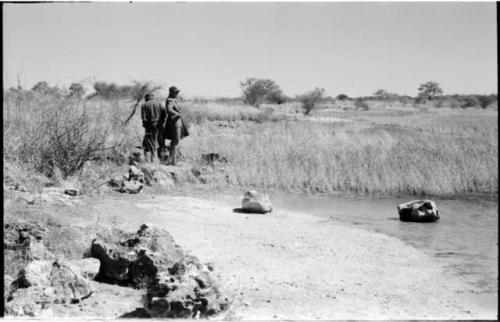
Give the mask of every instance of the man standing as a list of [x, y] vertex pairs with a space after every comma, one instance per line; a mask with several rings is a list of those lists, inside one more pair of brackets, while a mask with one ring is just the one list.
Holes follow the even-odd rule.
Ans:
[[[143, 141], [143, 146], [146, 162], [153, 162], [155, 158], [158, 142], [158, 138], [162, 139], [162, 125], [165, 118], [165, 110], [161, 104], [161, 103], [154, 101], [154, 94], [145, 94], [145, 102], [141, 107], [141, 114], [142, 124], [145, 130], [145, 135]], [[160, 143], [160, 149], [162, 146], [161, 141]]]
[[177, 98], [180, 91], [177, 87], [171, 86], [169, 89], [169, 95], [166, 101], [167, 120], [165, 126], [165, 138], [171, 140], [170, 144], [169, 159], [169, 164], [174, 165], [176, 164], [176, 149], [181, 139], [189, 135], [188, 131], [181, 117], [180, 107], [178, 106], [176, 98]]

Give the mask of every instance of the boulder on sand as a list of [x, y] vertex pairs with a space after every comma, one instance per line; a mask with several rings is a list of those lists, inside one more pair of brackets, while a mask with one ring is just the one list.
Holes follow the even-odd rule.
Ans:
[[433, 222], [439, 220], [440, 217], [435, 202], [431, 200], [416, 200], [398, 205], [397, 208], [401, 221], [424, 222]]
[[255, 213], [259, 213], [264, 214], [272, 211], [272, 206], [268, 196], [265, 194], [260, 193], [254, 190], [250, 190], [245, 193], [242, 203], [242, 209], [244, 212]]
[[192, 256], [184, 254], [167, 231], [143, 224], [137, 232], [128, 233], [115, 229], [103, 229], [98, 233], [91, 246], [91, 256], [99, 259], [101, 263], [100, 273], [96, 279], [103, 282], [115, 283], [146, 289], [146, 295], [144, 301], [144, 309], [151, 317], [162, 318], [187, 318], [206, 317], [219, 313], [227, 307], [228, 301], [219, 290], [218, 284], [208, 268]]

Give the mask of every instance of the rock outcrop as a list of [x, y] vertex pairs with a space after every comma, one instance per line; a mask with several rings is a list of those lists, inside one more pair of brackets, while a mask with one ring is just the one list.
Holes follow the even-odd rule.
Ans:
[[179, 246], [175, 244], [169, 233], [162, 229], [156, 229], [144, 223], [137, 232], [127, 233], [117, 230], [104, 230], [98, 233], [92, 243], [90, 253], [92, 257], [99, 259], [101, 266], [96, 280], [146, 289], [144, 304], [145, 311], [153, 317], [185, 318], [206, 317], [220, 312], [226, 308], [228, 301], [219, 290], [218, 284], [207, 267], [199, 262], [195, 257], [184, 254]]
[[90, 281], [83, 276], [78, 266], [73, 263], [59, 260], [60, 261], [31, 261], [25, 268], [20, 271], [17, 280], [14, 282], [16, 290], [11, 293], [10, 300], [6, 304], [6, 313], [10, 315], [19, 316], [27, 315], [30, 316], [38, 316], [43, 309], [51, 304], [55, 304], [64, 303], [73, 304], [90, 297], [93, 291], [90, 284]]
[[29, 222], [19, 221], [17, 222], [6, 223], [4, 227], [4, 248], [20, 252], [25, 259], [30, 260], [52, 260], [56, 257], [44, 246], [43, 239], [48, 235], [48, 229], [35, 222]]
[[430, 200], [416, 200], [398, 205], [397, 208], [399, 215], [401, 221], [424, 222], [433, 222], [439, 220], [440, 217], [439, 212], [434, 201]]
[[264, 214], [272, 211], [272, 206], [268, 196], [265, 194], [260, 193], [254, 190], [250, 190], [245, 193], [242, 203], [242, 211], [252, 213], [259, 213]]

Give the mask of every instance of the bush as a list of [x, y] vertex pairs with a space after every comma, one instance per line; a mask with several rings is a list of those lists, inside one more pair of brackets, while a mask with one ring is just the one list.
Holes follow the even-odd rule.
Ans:
[[32, 92], [37, 93], [41, 95], [48, 95], [56, 97], [60, 97], [65, 96], [65, 91], [56, 86], [50, 86], [47, 82], [43, 81], [40, 81], [33, 86], [31, 90]]
[[21, 142], [18, 153], [20, 161], [31, 165], [38, 171], [49, 177], [56, 175], [59, 170], [64, 178], [72, 175], [83, 168], [86, 161], [93, 160], [104, 148], [107, 132], [102, 128], [93, 124], [84, 107], [73, 101], [63, 100], [60, 105], [54, 105], [37, 114], [37, 118], [31, 120], [30, 124], [25, 124], [22, 135], [20, 135]]
[[370, 108], [367, 102], [362, 99], [356, 99], [354, 103], [355, 107], [359, 109], [365, 110], [366, 112]]
[[343, 101], [349, 99], [349, 97], [345, 94], [340, 94], [335, 98], [341, 101]]
[[469, 95], [467, 96], [465, 96], [461, 97], [461, 102], [460, 106], [463, 108], [470, 107], [478, 107], [480, 106], [480, 102], [476, 97]]
[[302, 105], [303, 111], [304, 109], [304, 114], [307, 115], [313, 110], [322, 99], [324, 94], [324, 89], [320, 88], [315, 88], [315, 89], [309, 92], [304, 94], [297, 97], [297, 99]]
[[480, 105], [482, 108], [486, 108], [491, 105], [497, 102], [497, 95], [475, 95], [476, 99], [478, 100]]
[[78, 83], [72, 83], [69, 88], [70, 93], [69, 96], [74, 97], [80, 99], [84, 96], [85, 92], [85, 89], [82, 84]]
[[282, 91], [277, 84], [273, 81], [269, 79], [247, 78], [245, 81], [240, 83], [240, 86], [243, 92], [243, 97], [244, 103], [254, 106], [257, 106], [262, 103], [275, 103], [282, 104], [286, 99]]

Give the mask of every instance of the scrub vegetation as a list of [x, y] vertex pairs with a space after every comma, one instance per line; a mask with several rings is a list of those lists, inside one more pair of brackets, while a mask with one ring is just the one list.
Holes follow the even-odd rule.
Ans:
[[[181, 108], [190, 125], [191, 135], [180, 143], [184, 161], [202, 167], [201, 154], [217, 153], [225, 158], [219, 179], [202, 183], [210, 187], [238, 186], [289, 191], [376, 194], [402, 194], [447, 196], [474, 193], [498, 194], [498, 134], [496, 95], [442, 96], [424, 101], [379, 90], [371, 97], [351, 98], [344, 94], [336, 98], [316, 94], [313, 107], [305, 109], [302, 100], [284, 99], [278, 103], [262, 103], [251, 106], [242, 99], [194, 99], [181, 101]], [[122, 173], [130, 151], [140, 148], [143, 132], [138, 115], [125, 123], [138, 100], [113, 94], [109, 86], [98, 86], [105, 95], [96, 93], [83, 97], [84, 90], [76, 85], [69, 94], [42, 84], [31, 90], [13, 89], [4, 92], [4, 159], [7, 175], [14, 173], [27, 186], [48, 181], [77, 180], [85, 193], [93, 193], [114, 171]], [[462, 102], [455, 109], [452, 102]], [[465, 109], [465, 103], [475, 105]], [[118, 87], [122, 93], [128, 88]]]

